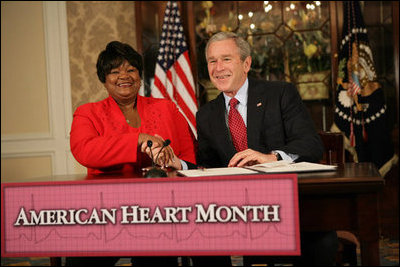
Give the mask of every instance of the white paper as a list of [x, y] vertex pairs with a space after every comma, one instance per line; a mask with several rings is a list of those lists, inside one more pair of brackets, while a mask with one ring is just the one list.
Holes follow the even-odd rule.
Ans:
[[331, 170], [332, 171], [336, 170], [337, 166], [333, 165], [329, 165], [321, 164], [306, 162], [291, 163], [287, 161], [278, 161], [274, 162], [259, 164], [247, 167], [246, 168], [266, 173], [273, 173], [300, 172], [304, 172], [323, 171], [327, 171]]
[[222, 168], [206, 168], [202, 169], [184, 170], [180, 170], [177, 172], [185, 176], [192, 177], [210, 176], [229, 175], [250, 174], [255, 174], [259, 172], [252, 170], [244, 168], [236, 167], [226, 167]]
[[185, 176], [192, 177], [212, 176], [229, 175], [249, 174], [266, 173], [293, 173], [321, 171], [335, 171], [337, 168], [337, 166], [305, 162], [293, 163], [285, 160], [259, 164], [251, 166], [241, 167], [210, 168], [187, 170], [179, 170], [178, 173]]

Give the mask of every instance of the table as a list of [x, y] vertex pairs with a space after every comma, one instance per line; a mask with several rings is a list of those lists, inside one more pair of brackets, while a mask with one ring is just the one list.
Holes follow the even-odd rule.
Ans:
[[379, 225], [378, 202], [378, 193], [383, 187], [384, 181], [375, 167], [372, 163], [347, 163], [343, 165], [339, 165], [337, 172], [319, 173], [306, 173], [298, 175], [299, 191], [300, 225], [302, 231], [346, 230], [350, 231], [358, 237], [360, 243], [361, 257], [361, 265], [380, 266], [379, 247]]
[[[300, 211], [300, 227], [301, 231], [347, 230], [352, 232], [358, 237], [360, 244], [362, 265], [380, 266], [379, 249], [379, 227], [378, 204], [378, 193], [383, 187], [384, 181], [375, 167], [372, 163], [346, 163], [339, 165], [337, 171], [304, 173], [298, 174], [299, 207]], [[86, 175], [66, 175], [62, 176], [45, 177], [36, 180], [83, 180], [88, 178]], [[89, 178], [99, 179], [122, 178], [137, 178], [140, 174], [122, 175], [101, 175]], [[172, 177], [176, 176], [176, 172], [170, 172], [167, 176]]]
[[[302, 173], [298, 174], [300, 229], [302, 231], [320, 231], [343, 230], [349, 231], [356, 235], [360, 243], [361, 261], [361, 266], [380, 266], [379, 245], [379, 228], [378, 195], [379, 191], [383, 188], [384, 180], [380, 175], [373, 163], [346, 163], [344, 164], [339, 164], [337, 171], [331, 172], [322, 172]], [[280, 261], [285, 261], [281, 257]]]

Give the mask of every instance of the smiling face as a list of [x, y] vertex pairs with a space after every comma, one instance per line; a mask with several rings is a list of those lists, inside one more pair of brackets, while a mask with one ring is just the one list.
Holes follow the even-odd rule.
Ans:
[[243, 62], [240, 58], [239, 48], [237, 46], [234, 40], [230, 39], [217, 41], [210, 44], [207, 50], [207, 62], [209, 75], [212, 82], [217, 88], [219, 90], [223, 92], [228, 96], [233, 97], [244, 83], [247, 77], [247, 73], [249, 72], [251, 64], [251, 58], [249, 55]]
[[138, 69], [134, 67], [126, 60], [118, 67], [111, 69], [110, 73], [106, 75], [104, 85], [108, 92], [118, 104], [126, 104], [131, 102], [135, 100], [141, 85], [141, 80]]

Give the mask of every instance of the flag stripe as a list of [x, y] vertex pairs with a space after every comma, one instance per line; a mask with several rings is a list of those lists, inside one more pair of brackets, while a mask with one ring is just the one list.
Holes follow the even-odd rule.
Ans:
[[180, 81], [179, 82], [183, 85], [179, 87], [182, 91], [186, 91], [189, 98], [191, 98], [194, 103], [195, 99], [194, 90], [193, 88], [189, 83], [186, 77], [187, 77], [184, 71], [181, 67], [179, 63], [179, 61], [177, 61], [174, 65], [174, 69], [179, 78]]
[[[189, 53], [187, 52], [183, 54], [185, 58], [184, 64], [186, 64], [182, 67], [190, 72], [191, 72], [191, 65], [189, 55]], [[192, 87], [193, 88], [194, 88], [194, 84], [193, 77], [194, 76], [190, 75], [187, 77]]]
[[[177, 104], [181, 111], [186, 115], [185, 117], [189, 120], [192, 125], [196, 125], [195, 122], [195, 111], [193, 109], [194, 102], [190, 107], [186, 104], [191, 102], [184, 101], [184, 99], [181, 95], [181, 93], [185, 93], [185, 91], [179, 91], [175, 88], [174, 84], [181, 84], [178, 82], [173, 83], [173, 76], [178, 76], [172, 67], [162, 78], [165, 82], [163, 84], [159, 78], [160, 75], [155, 76], [154, 84], [155, 86], [153, 89], [152, 94], [154, 97], [158, 97], [165, 98], [171, 100]], [[170, 90], [166, 90], [165, 83]], [[173, 91], [175, 93], [169, 93]], [[163, 71], [162, 74], [165, 74]], [[158, 94], [154, 92], [158, 92]]]
[[[172, 99], [168, 93], [164, 85], [159, 79], [156, 75], [154, 82], [155, 87], [152, 90], [152, 96], [154, 97], [165, 98], [173, 101], [177, 106], [188, 122], [193, 132], [196, 133], [196, 122], [194, 114], [187, 106], [185, 102], [182, 97], [178, 94]], [[169, 77], [167, 83], [170, 87], [168, 88], [173, 88], [173, 84], [169, 81]], [[171, 77], [171, 74], [167, 74], [166, 77], [169, 76]]]
[[192, 72], [191, 71], [190, 61], [188, 61], [188, 57], [185, 55], [189, 55], [188, 54], [187, 50], [183, 55], [181, 55], [176, 63], [176, 69], [180, 76], [182, 81], [184, 84], [186, 89], [192, 98], [195, 103], [196, 99], [194, 87], [194, 84], [192, 79], [192, 75], [187, 75]]
[[194, 114], [197, 110], [197, 106], [195, 100], [193, 100], [188, 90], [186, 89], [184, 84], [181, 78], [182, 76], [187, 77], [182, 74], [180, 76], [179, 73], [177, 73], [175, 68], [176, 64], [174, 64], [174, 66], [170, 68], [171, 76], [170, 82], [169, 86], [174, 87], [173, 91], [174, 95], [178, 92], [183, 97], [181, 98], [185, 99], [186, 104], [190, 109]]
[[[151, 95], [154, 97], [159, 98], [165, 98], [171, 100], [171, 98], [167, 92], [167, 88], [163, 85], [166, 84], [162, 82], [160, 78], [160, 73], [154, 77], [154, 85], [152, 89]], [[165, 80], [165, 76], [164, 79], [162, 80]]]
[[185, 118], [187, 120], [190, 127], [192, 131], [196, 137], [197, 139], [197, 132], [195, 123], [194, 126], [186, 116], [185, 113], [181, 112], [183, 111], [179, 109], [181, 113]]
[[[174, 84], [175, 83], [171, 83], [171, 87], [173, 88], [174, 94], [173, 98], [178, 106], [183, 112], [189, 120], [191, 123], [195, 125], [195, 117], [193, 113], [187, 105], [180, 93], [176, 88]], [[173, 71], [172, 72], [171, 69], [167, 72], [167, 76], [170, 81], [172, 81]]]
[[157, 62], [155, 77], [157, 77], [160, 82], [159, 87], [160, 85], [159, 90], [163, 93], [161, 94], [170, 100], [173, 100], [173, 89], [166, 74], [166, 73], [162, 67]]

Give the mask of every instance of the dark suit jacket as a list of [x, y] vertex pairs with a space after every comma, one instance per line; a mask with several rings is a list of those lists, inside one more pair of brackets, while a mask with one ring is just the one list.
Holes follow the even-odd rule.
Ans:
[[[300, 157], [295, 161], [304, 161], [317, 162], [322, 158], [323, 150], [323, 146], [319, 136], [316, 131], [312, 120], [295, 86], [289, 83], [283, 82], [268, 82], [249, 78], [248, 98], [247, 109], [247, 129], [248, 147], [252, 149], [266, 154], [272, 150], [281, 150], [287, 153], [296, 154]], [[218, 97], [201, 107], [196, 116], [196, 120], [198, 137], [198, 142], [197, 165], [207, 167], [226, 167], [229, 161], [236, 152], [231, 139], [225, 116], [226, 116], [224, 97], [221, 93]]]

